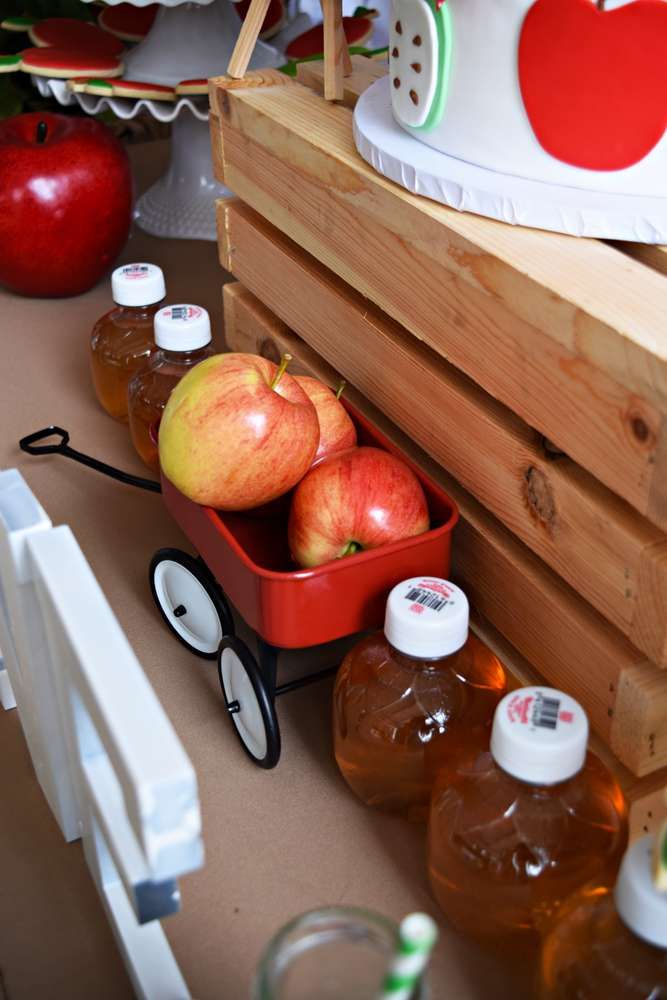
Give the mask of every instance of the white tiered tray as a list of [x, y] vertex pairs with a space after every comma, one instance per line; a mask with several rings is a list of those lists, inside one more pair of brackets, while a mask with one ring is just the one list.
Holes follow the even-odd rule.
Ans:
[[[146, 231], [160, 237], [216, 240], [214, 200], [230, 193], [213, 178], [208, 127], [208, 96], [182, 98], [175, 102], [94, 96], [69, 91], [64, 80], [33, 76], [33, 82], [44, 97], [51, 93], [62, 106], [77, 102], [87, 114], [96, 114], [108, 107], [122, 120], [133, 119], [143, 108], [159, 121], [172, 123], [172, 154], [168, 171], [137, 201], [134, 220]], [[160, 0], [162, 6], [148, 35], [123, 57], [125, 78], [172, 87], [185, 79], [204, 79], [224, 73], [232, 53], [241, 22], [231, 0], [200, 0], [183, 3], [178, 0]], [[291, 39], [311, 27], [311, 17], [298, 13], [270, 44], [258, 41], [249, 68], [278, 67], [286, 62], [282, 52]], [[130, 0], [136, 6], [144, 6], [155, 0]], [[113, 5], [123, 0], [109, 0]]]

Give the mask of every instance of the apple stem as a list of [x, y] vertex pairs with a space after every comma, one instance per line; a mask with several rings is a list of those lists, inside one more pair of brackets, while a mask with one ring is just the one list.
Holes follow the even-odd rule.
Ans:
[[339, 385], [335, 395], [337, 400], [339, 400], [347, 385], [346, 380], [342, 379]]
[[37, 123], [36, 132], [36, 141], [38, 144], [42, 144], [46, 141], [48, 127], [46, 122], [42, 121]]
[[341, 554], [340, 559], [354, 554], [361, 550], [362, 546], [355, 542], [351, 540], [348, 544], [344, 550]]
[[293, 359], [289, 352], [282, 355], [280, 363], [271, 383], [271, 388], [275, 389], [287, 368], [289, 364]]

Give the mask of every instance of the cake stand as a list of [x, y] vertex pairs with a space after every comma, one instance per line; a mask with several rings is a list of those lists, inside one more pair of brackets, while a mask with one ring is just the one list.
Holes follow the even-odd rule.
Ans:
[[[155, 236], [216, 240], [214, 200], [229, 193], [213, 176], [208, 125], [208, 96], [177, 98], [175, 102], [111, 97], [96, 97], [83, 93], [72, 93], [64, 80], [32, 75], [32, 80], [42, 95], [52, 94], [62, 106], [77, 102], [86, 113], [93, 115], [109, 107], [122, 120], [131, 119], [144, 109], [160, 122], [172, 123], [171, 159], [167, 172], [135, 203], [135, 220], [141, 228]], [[173, 87], [183, 80], [204, 79], [224, 73], [242, 22], [230, 0], [200, 0], [184, 3], [179, 0], [160, 0], [161, 8], [150, 31], [142, 41], [123, 56], [124, 78]], [[291, 39], [309, 27], [312, 21], [307, 14], [297, 14], [272, 40], [272, 46], [260, 41], [254, 52], [251, 67], [278, 67], [286, 62], [281, 52]], [[136, 6], [146, 6], [154, 0], [130, 0]], [[107, 0], [114, 5], [122, 0]]]

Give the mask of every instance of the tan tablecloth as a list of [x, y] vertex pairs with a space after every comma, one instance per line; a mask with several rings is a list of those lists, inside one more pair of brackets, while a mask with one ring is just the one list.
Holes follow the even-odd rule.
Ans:
[[[326, 904], [353, 904], [371, 907], [396, 918], [417, 907], [437, 914], [425, 881], [423, 831], [375, 813], [356, 802], [339, 777], [332, 758], [330, 735], [330, 681], [303, 689], [278, 701], [284, 753], [276, 771], [263, 772], [247, 760], [222, 709], [214, 664], [192, 657], [167, 633], [152, 603], [147, 580], [148, 562], [156, 549], [165, 545], [187, 546], [157, 496], [123, 486], [60, 457], [28, 458], [17, 450], [19, 436], [54, 422], [70, 430], [73, 447], [140, 474], [147, 474], [132, 451], [126, 428], [111, 421], [96, 403], [88, 374], [87, 341], [93, 321], [110, 306], [108, 281], [82, 297], [61, 301], [29, 300], [0, 292], [1, 408], [0, 467], [18, 466], [55, 523], [69, 523], [186, 748], [198, 773], [206, 850], [206, 868], [181, 880], [183, 911], [163, 923], [192, 994], [200, 1000], [247, 998], [252, 974], [262, 948], [279, 925], [303, 910]], [[132, 992], [78, 844], [65, 845], [34, 778], [15, 712], [0, 712], [0, 966], [9, 1000], [127, 998]], [[221, 281], [215, 245], [196, 241], [162, 241], [134, 232], [122, 259], [154, 261], [165, 269], [169, 299], [199, 303], [210, 309], [219, 346], [222, 342]], [[434, 998], [516, 997], [495, 967], [444, 930], [432, 970]], [[163, 144], [134, 148], [141, 184], [162, 167], [165, 151]], [[282, 668], [282, 677], [297, 673], [314, 661], [307, 651]]]

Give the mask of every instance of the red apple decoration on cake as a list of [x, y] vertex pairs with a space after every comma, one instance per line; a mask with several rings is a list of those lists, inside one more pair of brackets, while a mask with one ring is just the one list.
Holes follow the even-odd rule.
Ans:
[[312, 468], [299, 484], [293, 495], [289, 518], [288, 535], [290, 550], [295, 561], [302, 567], [313, 567], [354, 553], [421, 534], [429, 529], [428, 507], [421, 485], [412, 471], [403, 461], [388, 452], [372, 447], [360, 447], [330, 456]]
[[346, 450], [356, 445], [357, 441], [356, 430], [351, 418], [335, 393], [325, 384], [313, 377], [296, 375], [295, 379], [306, 393], [316, 409], [320, 430], [319, 444], [314, 460], [314, 464], [331, 454]]
[[279, 366], [260, 356], [238, 353], [214, 355], [199, 363], [175, 387], [164, 410], [159, 429], [159, 454], [162, 473], [188, 498], [198, 503], [229, 511], [247, 510], [269, 502], [287, 492], [302, 478], [312, 463], [319, 441], [319, 426], [315, 408], [295, 379], [285, 372], [286, 358]]
[[520, 86], [525, 108], [538, 141], [549, 154], [574, 166], [596, 170], [621, 170], [643, 159], [659, 143], [667, 127], [667, 0], [634, 0], [608, 11], [591, 0], [537, 0], [528, 12], [523, 24], [518, 53]]
[[38, 112], [21, 115], [0, 122], [0, 283], [20, 294], [34, 296], [70, 296], [86, 291], [98, 281], [113, 263], [126, 241], [131, 220], [132, 180], [128, 157], [122, 145], [105, 125], [92, 119]]

